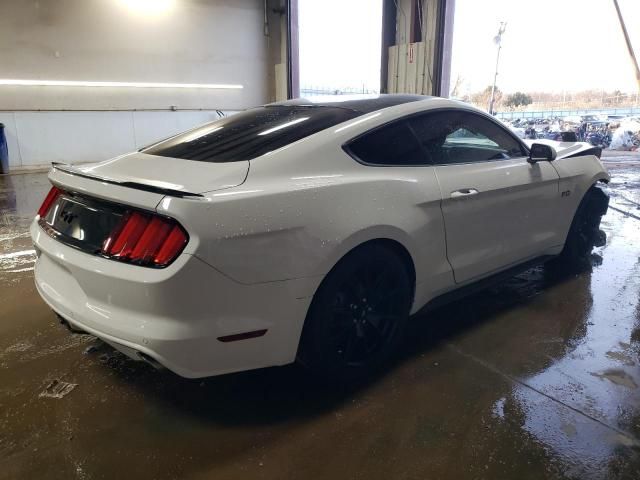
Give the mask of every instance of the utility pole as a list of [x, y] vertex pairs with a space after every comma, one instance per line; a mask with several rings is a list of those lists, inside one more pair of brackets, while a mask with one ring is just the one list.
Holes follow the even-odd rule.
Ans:
[[630, 57], [635, 68], [636, 80], [638, 84], [638, 89], [640, 92], [640, 69], [626, 28], [618, 2], [618, 0], [613, 0], [617, 13], [621, 28], [624, 36], [628, 51]]
[[506, 22], [500, 22], [500, 25], [498, 33], [494, 40], [497, 46], [497, 53], [495, 70], [493, 86], [492, 86], [490, 102], [489, 107], [489, 112], [492, 116], [494, 114], [494, 110], [495, 94], [496, 86], [498, 71], [499, 60], [501, 48], [501, 44], [502, 36], [505, 31], [506, 27]]

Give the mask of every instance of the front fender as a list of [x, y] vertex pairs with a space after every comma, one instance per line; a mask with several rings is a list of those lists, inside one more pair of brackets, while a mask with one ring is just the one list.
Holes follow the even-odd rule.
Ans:
[[599, 158], [593, 155], [563, 158], [552, 162], [560, 177], [559, 184], [560, 198], [556, 215], [560, 215], [563, 220], [563, 230], [560, 234], [561, 238], [566, 238], [572, 221], [580, 203], [589, 189], [595, 184], [601, 181], [607, 183], [610, 179], [609, 174], [599, 159]]

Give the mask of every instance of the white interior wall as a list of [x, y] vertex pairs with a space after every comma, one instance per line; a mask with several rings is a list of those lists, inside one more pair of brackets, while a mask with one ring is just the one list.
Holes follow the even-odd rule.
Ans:
[[215, 110], [235, 111], [273, 100], [275, 96], [273, 60], [279, 57], [281, 31], [279, 25], [271, 25], [269, 38], [264, 33], [264, 1], [258, 0], [163, 0], [157, 3], [171, 5], [163, 14], [130, 10], [131, 0], [1, 0], [0, 5], [0, 77], [18, 79], [224, 84], [242, 84], [242, 90], [215, 90], [209, 89], [0, 86], [0, 120], [6, 127], [11, 167], [25, 167], [57, 161], [72, 162], [97, 161], [138, 148], [153, 141], [216, 118]]
[[[9, 152], [9, 165], [11, 169], [37, 167], [53, 162], [74, 163], [94, 162], [103, 160], [144, 147], [157, 140], [168, 137], [193, 127], [220, 118], [216, 111], [189, 111], [167, 112], [143, 111], [79, 112], [33, 112], [0, 112], [0, 123], [4, 123]], [[226, 116], [234, 111], [225, 111]]]

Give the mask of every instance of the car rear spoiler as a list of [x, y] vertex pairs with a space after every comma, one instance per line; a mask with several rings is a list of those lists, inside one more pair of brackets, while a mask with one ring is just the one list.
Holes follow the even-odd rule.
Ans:
[[152, 185], [136, 182], [114, 180], [96, 175], [92, 175], [79, 170], [68, 164], [57, 162], [52, 162], [53, 169], [59, 170], [68, 174], [76, 176], [95, 180], [106, 183], [134, 189], [176, 197], [203, 197], [202, 194], [167, 188]]

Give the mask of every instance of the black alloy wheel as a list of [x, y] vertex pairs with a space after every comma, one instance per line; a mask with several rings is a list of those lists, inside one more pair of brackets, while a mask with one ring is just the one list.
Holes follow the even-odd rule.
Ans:
[[398, 255], [387, 247], [374, 244], [363, 246], [347, 256], [328, 274], [315, 296], [306, 319], [299, 355], [302, 362], [317, 372], [332, 378], [343, 379], [365, 375], [383, 364], [396, 350], [407, 322], [412, 300], [413, 288], [406, 266]]
[[572, 266], [581, 267], [589, 261], [590, 254], [594, 246], [603, 246], [606, 241], [606, 236], [600, 229], [601, 218], [606, 214], [610, 197], [598, 186], [592, 186], [585, 194], [577, 210], [568, 233], [564, 248], [561, 254], [549, 264], [553, 266]]

